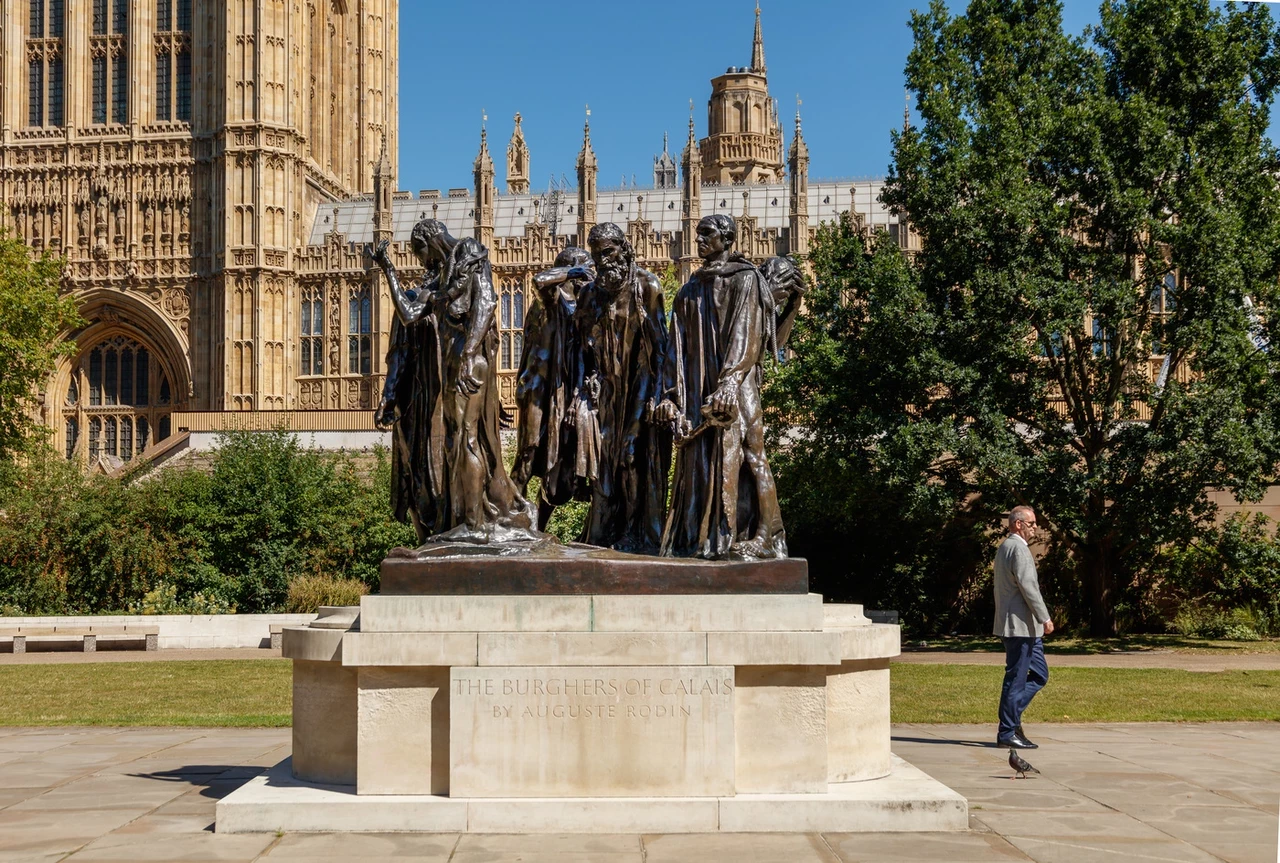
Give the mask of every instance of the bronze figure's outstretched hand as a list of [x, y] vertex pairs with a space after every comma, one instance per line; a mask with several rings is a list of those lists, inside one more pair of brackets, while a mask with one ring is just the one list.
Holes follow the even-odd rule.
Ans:
[[366, 252], [372, 259], [376, 263], [384, 270], [393, 265], [387, 253], [390, 244], [390, 240], [382, 240], [375, 246], [366, 247]]

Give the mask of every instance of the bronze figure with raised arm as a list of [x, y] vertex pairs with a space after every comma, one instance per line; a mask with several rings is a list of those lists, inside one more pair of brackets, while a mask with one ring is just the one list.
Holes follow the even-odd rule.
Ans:
[[392, 488], [412, 490], [413, 515], [420, 539], [484, 542], [534, 538], [530, 508], [511, 480], [502, 461], [499, 421], [500, 407], [496, 381], [498, 340], [496, 302], [487, 250], [476, 239], [455, 239], [440, 220], [424, 219], [416, 224], [409, 239], [412, 251], [433, 278], [416, 292], [403, 288], [383, 242], [371, 254], [387, 276], [401, 329], [399, 340], [393, 335], [384, 400], [378, 415], [381, 422], [395, 418], [398, 454], [403, 440], [403, 460]]

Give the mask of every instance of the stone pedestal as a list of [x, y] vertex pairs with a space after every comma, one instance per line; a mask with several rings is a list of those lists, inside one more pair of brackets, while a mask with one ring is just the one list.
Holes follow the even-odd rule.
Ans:
[[[964, 829], [968, 820], [964, 799], [890, 755], [888, 660], [899, 652], [899, 627], [869, 623], [858, 606], [825, 605], [815, 593], [760, 593], [458, 595], [367, 595], [358, 610], [327, 610], [310, 626], [284, 629], [283, 654], [295, 660], [293, 762], [219, 801], [217, 828], [220, 832], [267, 829], [406, 829], [485, 832], [673, 832], [715, 830]], [[744, 571], [756, 586], [776, 579], [759, 567]], [[714, 579], [716, 564], [700, 564], [711, 572], [690, 572], [689, 581]], [[498, 579], [508, 585], [515, 577], [508, 561]], [[368, 817], [375, 801], [382, 816]]]

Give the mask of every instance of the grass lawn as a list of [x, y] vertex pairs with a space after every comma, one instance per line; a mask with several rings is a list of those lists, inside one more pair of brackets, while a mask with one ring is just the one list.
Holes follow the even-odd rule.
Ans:
[[[1094, 638], [1056, 634], [1044, 640], [1045, 651], [1049, 654], [1091, 655], [1118, 652], [1160, 652], [1173, 651], [1204, 654], [1269, 654], [1280, 653], [1280, 639], [1271, 638], [1254, 641], [1238, 641], [1188, 637], [1176, 635], [1134, 635], [1111, 638]], [[922, 639], [903, 635], [903, 650], [934, 650], [952, 652], [977, 652], [994, 651], [1003, 653], [1004, 648], [1000, 639], [990, 635], [933, 637]]]
[[[0, 726], [86, 725], [121, 726], [289, 726], [291, 705], [291, 668], [288, 659], [15, 665], [0, 666]], [[1051, 668], [1051, 681], [1026, 714], [1028, 722], [1227, 721], [1240, 720], [1280, 720], [1280, 671], [1238, 671], [1211, 673], [1151, 669]], [[1001, 667], [928, 664], [897, 664], [892, 667], [892, 717], [894, 722], [929, 723], [994, 723], [1002, 672]]]
[[[1026, 713], [1027, 722], [1104, 722], [1280, 720], [1280, 671], [1231, 671], [1210, 673], [1160, 669], [1053, 668], [1050, 661], [1050, 684], [1038, 695]], [[1003, 671], [1001, 666], [984, 666], [901, 663], [892, 666], [892, 721], [904, 723], [990, 723], [994, 729]]]
[[259, 726], [288, 727], [291, 722], [291, 661], [282, 659], [260, 660], [164, 661], [129, 663], [94, 663], [7, 665], [0, 668], [0, 725], [15, 726], [88, 725], [117, 726]]

